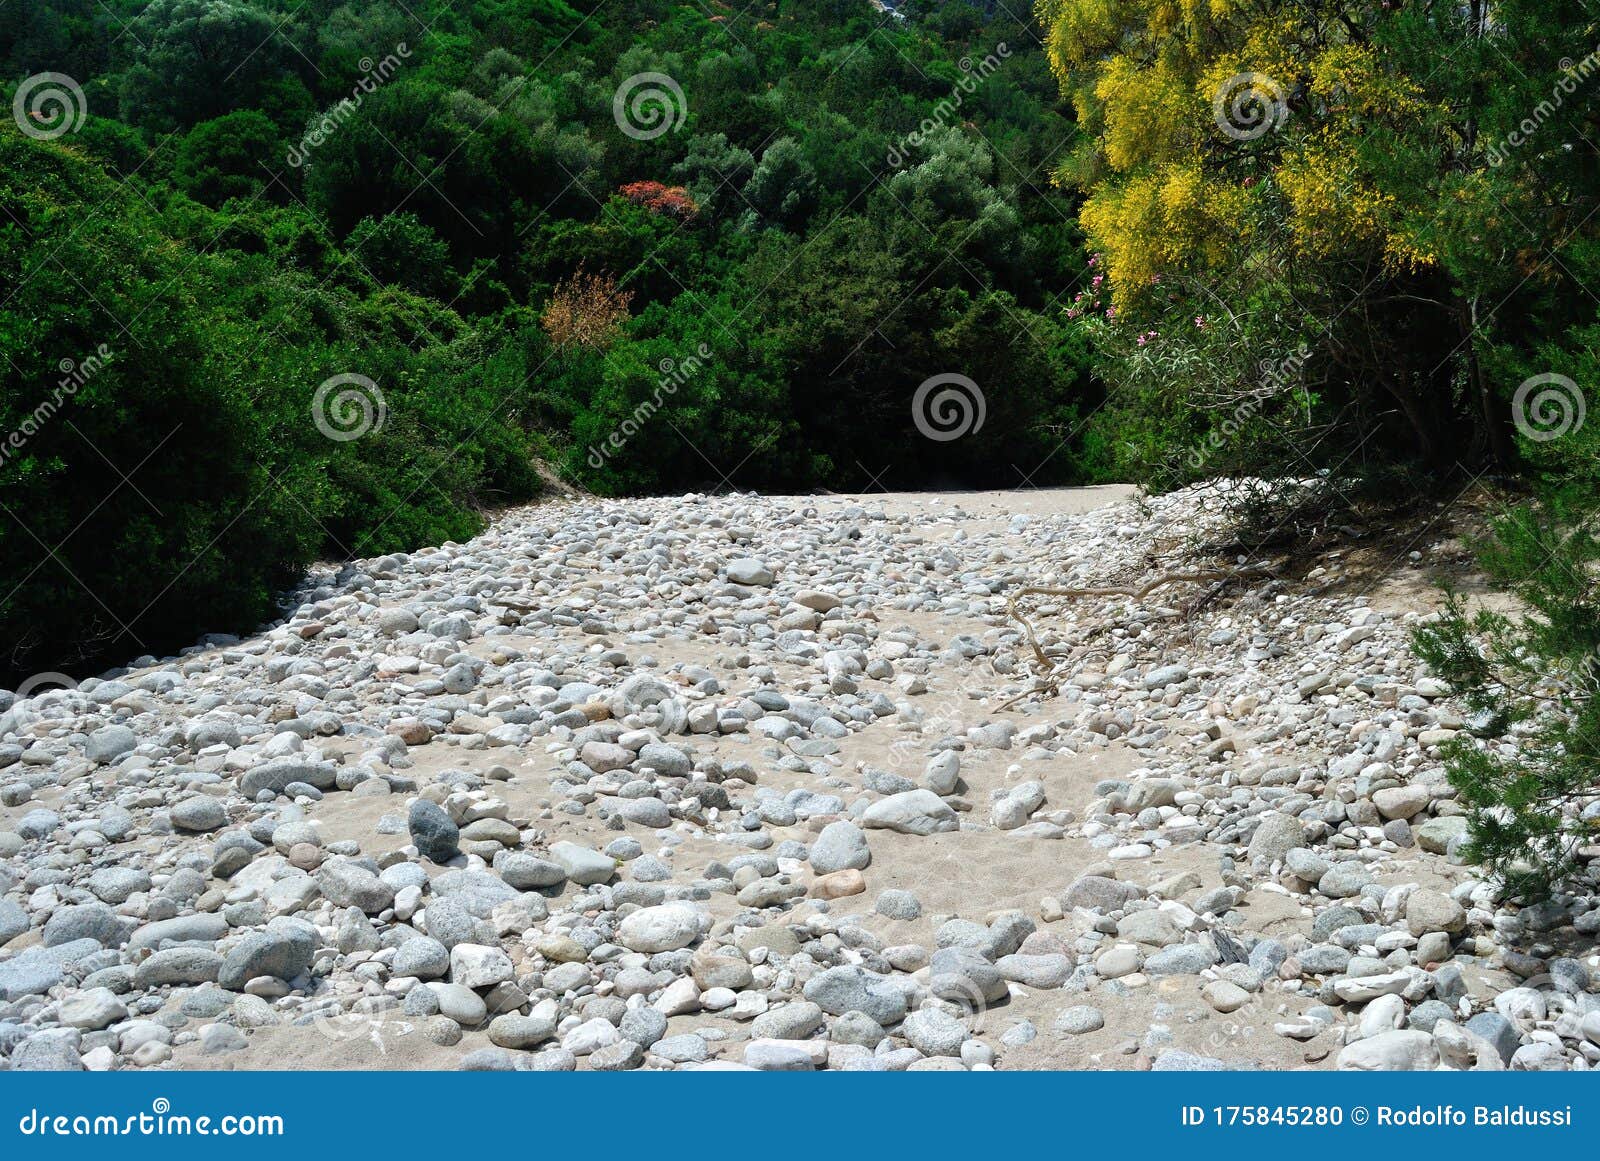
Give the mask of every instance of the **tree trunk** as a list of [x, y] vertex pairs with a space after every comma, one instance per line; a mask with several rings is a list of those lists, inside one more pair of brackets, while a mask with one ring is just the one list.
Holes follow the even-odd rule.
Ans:
[[1463, 331], [1469, 389], [1476, 398], [1486, 436], [1490, 458], [1497, 467], [1507, 470], [1517, 464], [1518, 456], [1515, 444], [1510, 435], [1508, 420], [1508, 409], [1498, 405], [1479, 359], [1475, 338], [1477, 326], [1477, 296], [1460, 303], [1458, 314]]

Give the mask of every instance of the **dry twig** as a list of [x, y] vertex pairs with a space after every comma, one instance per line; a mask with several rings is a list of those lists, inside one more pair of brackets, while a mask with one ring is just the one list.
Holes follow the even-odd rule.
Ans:
[[1076, 587], [1025, 586], [1008, 597], [1007, 615], [1021, 625], [1043, 673], [1037, 676], [1038, 688], [1024, 692], [1007, 701], [1001, 708], [1006, 708], [1025, 697], [1038, 693], [1048, 693], [1050, 697], [1059, 695], [1061, 679], [1060, 662], [1046, 654], [1031, 623], [1018, 607], [1019, 599], [1030, 596], [1085, 597], [1123, 596], [1139, 601], [1161, 588], [1178, 583], [1199, 584], [1216, 582], [1223, 585], [1251, 577], [1276, 574], [1276, 566], [1261, 564], [1236, 568], [1165, 572], [1138, 587], [1120, 586]]

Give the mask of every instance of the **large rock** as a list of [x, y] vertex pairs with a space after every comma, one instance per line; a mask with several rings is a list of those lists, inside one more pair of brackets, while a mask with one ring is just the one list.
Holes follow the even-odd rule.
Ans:
[[930, 759], [924, 770], [924, 783], [927, 788], [940, 795], [954, 794], [960, 782], [960, 758], [957, 752], [950, 750], [943, 750]]
[[510, 980], [514, 977], [515, 969], [509, 957], [499, 947], [462, 943], [452, 948], [450, 954], [450, 975], [453, 983], [476, 989], [487, 988]]
[[1005, 999], [1009, 994], [1009, 985], [996, 966], [975, 949], [957, 946], [940, 949], [933, 954], [930, 966], [930, 988], [935, 996], [971, 1009]]
[[417, 936], [406, 940], [397, 948], [392, 964], [392, 974], [396, 977], [412, 977], [425, 981], [443, 978], [449, 972], [451, 964], [450, 951], [444, 944], [428, 936]]
[[1412, 892], [1406, 899], [1405, 915], [1408, 928], [1412, 935], [1420, 937], [1430, 932], [1460, 933], [1466, 925], [1467, 915], [1462, 905], [1448, 895], [1428, 889], [1419, 889]]
[[88, 888], [100, 901], [113, 906], [123, 903], [135, 893], [149, 890], [151, 886], [150, 875], [138, 867], [108, 866], [95, 871], [88, 880]]
[[727, 954], [719, 954], [704, 948], [696, 952], [689, 965], [695, 985], [703, 991], [718, 987], [736, 991], [750, 987], [753, 982], [753, 969], [746, 961]]
[[11, 1071], [82, 1071], [85, 1066], [80, 1054], [81, 1034], [78, 1029], [57, 1027], [36, 1032], [22, 1040], [13, 1048], [9, 1060]]
[[967, 1026], [953, 1016], [937, 1008], [925, 1008], [912, 1013], [906, 1018], [901, 1031], [913, 1047], [926, 1056], [957, 1057], [968, 1034]]
[[125, 921], [107, 905], [98, 902], [61, 907], [57, 909], [45, 924], [42, 933], [42, 941], [47, 948], [91, 938], [105, 947], [119, 947], [126, 941], [132, 921]]
[[1469, 828], [1469, 820], [1463, 815], [1431, 817], [1413, 828], [1413, 833], [1418, 846], [1424, 851], [1441, 855], [1448, 854], [1450, 845], [1453, 841], [1466, 835]]
[[1091, 1005], [1075, 1005], [1062, 1010], [1056, 1017], [1053, 1026], [1055, 1031], [1067, 1035], [1082, 1035], [1096, 1031], [1104, 1027], [1104, 1016], [1101, 1010]]
[[819, 1005], [810, 1001], [798, 1000], [774, 1006], [755, 1018], [751, 1025], [751, 1038], [756, 1039], [806, 1039], [825, 1024], [825, 1015]]
[[571, 842], [563, 841], [552, 844], [549, 856], [565, 873], [572, 882], [585, 886], [608, 882], [616, 873], [616, 862], [612, 857]]
[[868, 807], [861, 817], [862, 825], [869, 829], [887, 829], [902, 833], [923, 836], [960, 829], [959, 819], [955, 811], [937, 795], [926, 789], [920, 788], [892, 795]]
[[1153, 909], [1131, 912], [1117, 922], [1117, 934], [1120, 938], [1149, 946], [1162, 947], [1181, 942], [1183, 934], [1165, 912]]
[[1284, 859], [1289, 850], [1306, 845], [1306, 832], [1304, 824], [1298, 819], [1276, 811], [1270, 811], [1263, 814], [1249, 843], [1248, 852], [1251, 859], [1262, 859], [1270, 863]]
[[863, 869], [870, 865], [871, 855], [867, 838], [861, 829], [852, 822], [842, 820], [828, 824], [812, 843], [809, 850], [809, 860], [814, 871], [820, 875], [847, 869]]
[[827, 969], [808, 980], [803, 989], [804, 996], [830, 1014], [837, 1016], [849, 1012], [862, 1012], [884, 1027], [895, 1024], [905, 1017], [907, 1006], [906, 993], [881, 976], [854, 965], [842, 965]]
[[172, 824], [177, 830], [195, 833], [202, 833], [217, 830], [227, 825], [228, 817], [223, 804], [216, 799], [203, 795], [195, 795], [184, 799], [173, 805], [169, 813]]
[[62, 1024], [85, 1031], [98, 1031], [125, 1018], [128, 1014], [128, 1008], [117, 995], [108, 988], [96, 987], [79, 992], [65, 1000], [59, 1006], [57, 1017]]
[[163, 944], [212, 943], [225, 937], [231, 930], [226, 919], [220, 914], [202, 912], [191, 915], [148, 923], [136, 929], [129, 940], [127, 951], [131, 954], [142, 949], [160, 949]]
[[262, 976], [291, 981], [310, 967], [318, 942], [317, 930], [307, 922], [287, 917], [279, 917], [272, 920], [264, 931], [246, 934], [226, 952], [218, 977], [221, 987], [240, 992], [250, 980]]
[[619, 923], [617, 941], [630, 950], [646, 954], [672, 951], [689, 946], [710, 926], [709, 916], [699, 908], [683, 902], [641, 908], [627, 916]]
[[488, 1026], [487, 1035], [491, 1043], [506, 1049], [527, 1051], [555, 1036], [556, 1021], [553, 1015], [524, 1015], [517, 1013], [505, 1013], [494, 1018]]
[[1061, 988], [1071, 976], [1073, 969], [1073, 960], [1068, 955], [1059, 953], [1031, 954], [1014, 953], [1003, 956], [996, 961], [996, 968], [1005, 979], [1040, 989]]
[[729, 562], [726, 567], [727, 578], [732, 583], [749, 586], [770, 586], [775, 578], [773, 571], [762, 561], [752, 558], [739, 558]]
[[411, 838], [421, 857], [440, 864], [448, 863], [459, 854], [459, 829], [443, 808], [427, 799], [417, 798], [411, 804], [408, 811], [408, 827]]
[[454, 869], [442, 873], [432, 880], [431, 887], [436, 899], [447, 899], [456, 902], [475, 918], [486, 919], [491, 917], [496, 907], [519, 899], [519, 893], [492, 873], [478, 870]]
[[0, 947], [4, 947], [9, 942], [29, 930], [31, 925], [28, 912], [22, 905], [11, 899], [0, 898]]
[[254, 798], [263, 790], [269, 790], [279, 795], [292, 783], [301, 782], [323, 791], [334, 789], [336, 784], [338, 768], [331, 762], [312, 761], [296, 755], [271, 760], [244, 772], [239, 778], [240, 791], [248, 797]]
[[1490, 1044], [1500, 1056], [1502, 1061], [1508, 1063], [1520, 1044], [1520, 1037], [1514, 1024], [1498, 1011], [1486, 1011], [1475, 1014], [1465, 1023], [1465, 1029]]
[[85, 753], [89, 760], [98, 764], [108, 764], [137, 748], [138, 740], [132, 729], [124, 726], [107, 726], [92, 732], [86, 740]]
[[1374, 1071], [1431, 1071], [1439, 1065], [1439, 1055], [1432, 1035], [1417, 1030], [1395, 1030], [1347, 1044], [1338, 1057], [1338, 1069], [1343, 1070]]
[[1381, 815], [1387, 819], [1408, 819], [1427, 807], [1433, 796], [1425, 785], [1409, 785], [1382, 789], [1372, 793], [1372, 799]]
[[190, 946], [178, 946], [155, 951], [139, 963], [135, 975], [135, 983], [142, 989], [163, 986], [190, 986], [218, 980], [223, 964], [223, 957], [209, 948]]
[[658, 743], [647, 743], [639, 749], [638, 764], [642, 767], [648, 767], [654, 770], [657, 774], [668, 777], [687, 777], [692, 773], [693, 767], [690, 757], [681, 749], [673, 745]]
[[579, 760], [597, 773], [605, 773], [627, 767], [634, 759], [633, 752], [616, 743], [597, 741], [590, 741], [583, 744], [579, 752]]
[[496, 859], [495, 869], [508, 885], [520, 891], [539, 890], [558, 886], [566, 880], [566, 871], [556, 863], [541, 859], [524, 852], [509, 852]]
[[1064, 909], [1082, 908], [1107, 912], [1122, 908], [1127, 902], [1144, 894], [1137, 886], [1099, 875], [1084, 875], [1073, 882], [1062, 896], [1060, 902]]
[[368, 915], [375, 915], [393, 905], [396, 889], [363, 866], [340, 859], [333, 859], [323, 864], [318, 873], [318, 886], [325, 898], [339, 907], [355, 907]]
[[31, 947], [0, 963], [0, 999], [8, 1002], [45, 993], [62, 982], [68, 967], [87, 957], [102, 955], [103, 949], [95, 939], [82, 939], [51, 947], [39, 946]]

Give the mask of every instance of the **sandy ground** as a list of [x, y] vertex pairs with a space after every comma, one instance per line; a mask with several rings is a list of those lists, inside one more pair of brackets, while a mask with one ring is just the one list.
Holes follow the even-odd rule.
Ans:
[[[1272, 1033], [1272, 1023], [1315, 1002], [1276, 993], [1228, 1016], [1216, 1013], [1200, 998], [1201, 977], [1189, 976], [1150, 982], [1121, 998], [1100, 990], [1083, 996], [1029, 989], [981, 1015], [983, 1034], [991, 1042], [1024, 1017], [1038, 1026], [1038, 1038], [1026, 1047], [1003, 1050], [1001, 1068], [1126, 1068], [1151, 1057], [1131, 1050], [1155, 1023], [1170, 1029], [1173, 1046], [1259, 1068], [1328, 1067], [1335, 1052], [1331, 1033], [1304, 1044]], [[991, 912], [1018, 907], [1037, 920], [1041, 896], [1057, 893], [1104, 857], [1083, 839], [1021, 839], [995, 831], [915, 837], [874, 830], [865, 893], [834, 902], [834, 912], [858, 916], [888, 944], [932, 944], [935, 927], [951, 915], [980, 919]], [[214, 1069], [451, 1069], [466, 1051], [489, 1044], [481, 1030], [448, 1049], [428, 1042], [410, 1019], [394, 1016], [373, 1027], [283, 1027], [253, 1031], [247, 1050], [206, 1057], [195, 1043], [177, 1050], [176, 1067]], [[954, 508], [979, 517], [985, 525], [1003, 529], [1013, 516], [1076, 513], [1131, 500], [1139, 491], [1126, 485], [1093, 488], [1000, 492], [840, 495], [807, 498], [823, 520], [839, 518], [856, 506], [925, 519], [927, 540], [975, 532], [972, 523], [940, 522]], [[1082, 811], [1097, 780], [1126, 775], [1139, 761], [1134, 751], [1115, 743], [1094, 753], [1024, 763], [1016, 750], [964, 764], [965, 800], [977, 815], [986, 814], [991, 791], [1031, 778], [1045, 782], [1051, 806]], [[445, 736], [413, 752], [417, 766], [406, 772], [425, 785], [437, 771], [454, 766], [482, 771], [504, 763], [514, 775], [498, 787], [515, 823], [530, 826], [550, 799], [549, 779], [559, 766], [542, 748], [464, 751]], [[907, 735], [881, 723], [844, 738], [833, 762], [838, 792], [851, 799], [866, 765], [918, 778], [927, 743], [895, 747]], [[356, 839], [366, 854], [379, 855], [407, 843], [406, 834], [377, 834], [379, 818], [404, 812], [404, 799], [334, 794], [308, 810], [329, 840]], [[1199, 882], [1181, 896], [1189, 901], [1221, 884], [1221, 868], [1211, 848], [1187, 844], [1118, 870], [1125, 877], [1151, 882], [1188, 870]], [[762, 772], [763, 785], [825, 789], [813, 775], [793, 775], [757, 758], [764, 742], [745, 735], [687, 738], [695, 750], [751, 760]], [[919, 701], [926, 708], [967, 705], [968, 716], [1033, 724], [1041, 717], [1004, 713], [953, 684], [957, 675], [935, 668]], [[1308, 913], [1290, 898], [1257, 891], [1250, 904], [1249, 927], [1259, 931], [1303, 927]], [[886, 625], [907, 623], [937, 641], [984, 632], [990, 625], [945, 615], [909, 615], [892, 607], [877, 614]], [[561, 814], [537, 823], [552, 841], [566, 839], [599, 847], [618, 835], [596, 820]], [[711, 1026], [724, 1034], [718, 1054], [738, 1060], [749, 1026], [721, 1016], [702, 1013], [672, 1019], [670, 1033]], [[1108, 1023], [1101, 1031], [1067, 1039], [1051, 1031], [1053, 1016], [1070, 1005], [1091, 1002], [1103, 1010]], [[875, 915], [872, 902], [888, 887], [914, 890], [923, 907], [922, 917], [909, 923]], [[699, 836], [679, 847], [672, 863], [685, 872], [743, 849]], [[715, 665], [722, 646], [688, 641], [649, 649], [666, 667], [678, 662]], [[809, 841], [823, 823], [773, 829], [773, 838]], [[714, 894], [710, 905], [718, 919], [738, 909], [731, 895]], [[1071, 941], [1079, 932], [1071, 917], [1041, 927]], [[648, 829], [630, 825], [628, 830], [652, 852], [659, 844]], [[605, 642], [588, 636], [586, 647]]]

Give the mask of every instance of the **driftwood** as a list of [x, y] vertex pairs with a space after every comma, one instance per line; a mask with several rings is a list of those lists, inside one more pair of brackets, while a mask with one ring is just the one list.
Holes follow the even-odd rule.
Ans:
[[1157, 590], [1172, 584], [1184, 583], [1193, 584], [1215, 583], [1219, 586], [1239, 580], [1259, 576], [1277, 574], [1274, 566], [1261, 564], [1235, 568], [1166, 572], [1139, 586], [1066, 587], [1028, 586], [1019, 589], [1008, 598], [1007, 615], [1020, 624], [1043, 672], [1038, 678], [1040, 685], [1009, 700], [1002, 708], [1006, 708], [1025, 697], [1038, 693], [1059, 694], [1061, 676], [1057, 671], [1060, 665], [1045, 653], [1029, 620], [1018, 607], [1018, 600], [1029, 596], [1084, 597], [1126, 597], [1140, 601]]

